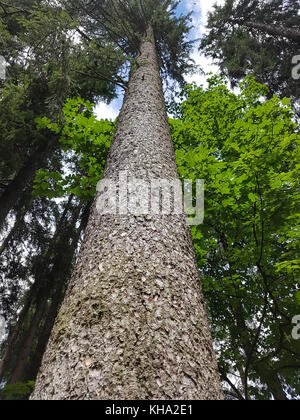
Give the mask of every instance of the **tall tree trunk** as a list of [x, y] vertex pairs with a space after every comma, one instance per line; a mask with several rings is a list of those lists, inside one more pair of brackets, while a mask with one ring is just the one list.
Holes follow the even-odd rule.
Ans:
[[[219, 376], [203, 300], [191, 235], [184, 215], [153, 216], [149, 215], [144, 217], [112, 215], [100, 215], [97, 211], [95, 202], [92, 210], [81, 251], [64, 301], [55, 323], [36, 383], [32, 400], [114, 399], [222, 399]], [[146, 38], [142, 41], [136, 67], [132, 71], [128, 90], [126, 94], [105, 171], [104, 177], [117, 183], [120, 171], [128, 170], [128, 175], [148, 182], [152, 179], [179, 179], [169, 128], [157, 60], [153, 31], [149, 28]]]
[[241, 21], [241, 24], [249, 28], [253, 29], [257, 29], [267, 34], [277, 36], [281, 36], [289, 39], [295, 41], [299, 42], [300, 40], [300, 31], [296, 29], [291, 28], [287, 28], [280, 26], [271, 25], [258, 22], [248, 21]]

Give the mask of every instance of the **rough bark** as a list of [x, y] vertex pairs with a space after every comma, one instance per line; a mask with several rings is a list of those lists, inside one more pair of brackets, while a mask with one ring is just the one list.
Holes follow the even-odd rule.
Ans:
[[[137, 216], [101, 215], [97, 213], [95, 202], [92, 210], [81, 251], [64, 301], [55, 323], [36, 383], [32, 400], [113, 399], [133, 400], [162, 399], [222, 399], [219, 376], [203, 299], [190, 231], [184, 215], [154, 216]], [[147, 36], [141, 44], [136, 68], [133, 69], [104, 174], [105, 178], [118, 181], [120, 171], [128, 170], [129, 176], [143, 180], [158, 179], [179, 179], [169, 128], [158, 67], [153, 32], [149, 29]]]

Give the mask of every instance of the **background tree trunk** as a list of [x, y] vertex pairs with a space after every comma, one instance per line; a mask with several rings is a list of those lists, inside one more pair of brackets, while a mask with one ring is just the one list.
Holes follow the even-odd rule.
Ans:
[[42, 297], [37, 306], [29, 327], [24, 338], [24, 342], [22, 343], [22, 347], [20, 348], [17, 360], [9, 380], [8, 384], [13, 384], [22, 381], [23, 377], [23, 373], [25, 368], [27, 359], [33, 344], [34, 339], [39, 325], [42, 319], [47, 303], [46, 297]]
[[[24, 372], [24, 377], [21, 379], [25, 382], [36, 379], [41, 363], [43, 354], [46, 348], [55, 320], [66, 290], [68, 277], [71, 272], [71, 268], [74, 260], [80, 237], [86, 228], [88, 217], [90, 210], [90, 202], [82, 208], [81, 221], [80, 225], [76, 230], [76, 221], [78, 221], [78, 212], [75, 211], [71, 221], [58, 249], [64, 248], [64, 251], [59, 253], [60, 257], [57, 256], [53, 273], [54, 284], [51, 288], [51, 292], [49, 308], [44, 317], [44, 321], [35, 337], [37, 343], [31, 350], [29, 361]], [[70, 244], [70, 239], [73, 242]]]
[[[18, 321], [10, 334], [0, 362], [0, 383], [4, 378], [8, 383], [25, 382], [29, 380], [35, 380], [40, 365], [43, 352], [39, 355], [37, 349], [45, 348], [52, 329], [57, 312], [63, 298], [73, 263], [80, 236], [86, 226], [90, 207], [90, 203], [84, 204], [80, 203], [71, 204], [74, 197], [72, 194], [66, 203], [57, 225], [55, 233], [45, 255], [41, 256], [44, 262], [36, 267], [35, 281], [26, 298], [24, 309], [20, 314]], [[80, 227], [76, 226], [80, 220]]]
[[[99, 215], [94, 204], [83, 244], [66, 297], [56, 320], [32, 397], [33, 400], [110, 399], [222, 399], [219, 376], [203, 300], [191, 235], [184, 215], [152, 216], [139, 217], [133, 216]], [[120, 171], [128, 170], [128, 176], [148, 181], [152, 179], [179, 179], [170, 133], [158, 67], [153, 33], [151, 27], [141, 45], [137, 64], [133, 70], [105, 171], [104, 177], [118, 182]]]
[[292, 28], [285, 28], [281, 26], [276, 26], [262, 23], [258, 22], [248, 21], [242, 21], [242, 25], [252, 29], [257, 29], [265, 33], [270, 35], [286, 37], [287, 38], [296, 41], [300, 41], [300, 31]]
[[21, 311], [16, 324], [12, 329], [7, 342], [0, 361], [0, 383], [5, 379], [4, 376], [6, 370], [9, 363], [10, 356], [14, 351], [20, 335], [22, 334], [22, 328], [27, 316], [29, 311], [36, 292], [36, 285], [33, 285], [27, 297], [24, 305]]

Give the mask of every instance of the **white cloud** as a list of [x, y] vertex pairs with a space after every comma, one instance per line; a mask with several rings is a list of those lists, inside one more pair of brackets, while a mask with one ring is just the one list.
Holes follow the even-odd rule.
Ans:
[[104, 103], [106, 102], [99, 102], [94, 111], [98, 119], [108, 119], [114, 121], [117, 117], [119, 114], [121, 107], [122, 103], [122, 99], [119, 98], [114, 100], [109, 104]]
[[[199, 38], [206, 32], [205, 28], [209, 12], [212, 11], [215, 4], [219, 5], [223, 5], [225, 2], [225, 0], [202, 0], [198, 1], [194, 0], [185, 0], [185, 5], [188, 11], [194, 12], [192, 16], [194, 29], [192, 34], [194, 38]], [[192, 54], [192, 58], [199, 67], [206, 73], [212, 72], [217, 74], [218, 70], [218, 66], [216, 66], [210, 58], [207, 58], [200, 54], [198, 50], [198, 46], [197, 45]], [[198, 73], [186, 76], [186, 81], [190, 83], [194, 82], [206, 86], [206, 78], [203, 74]]]
[[226, 0], [200, 0], [200, 7], [202, 11], [203, 20], [203, 24], [205, 25], [207, 21], [208, 15], [208, 13], [212, 11], [214, 5], [224, 5], [225, 1]]
[[194, 32], [199, 36], [204, 33], [206, 24], [207, 23], [208, 13], [212, 11], [215, 4], [219, 5], [223, 5], [225, 2], [225, 0], [202, 0], [198, 1], [194, 0], [185, 0], [185, 5], [187, 10], [193, 12], [192, 19], [193, 17]]

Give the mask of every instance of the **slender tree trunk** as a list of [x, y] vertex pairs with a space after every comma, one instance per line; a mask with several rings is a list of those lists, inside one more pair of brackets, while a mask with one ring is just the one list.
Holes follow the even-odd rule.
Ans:
[[36, 290], [36, 285], [34, 284], [31, 289], [26, 299], [26, 301], [19, 316], [16, 324], [13, 328], [8, 338], [8, 341], [5, 348], [0, 361], [0, 382], [2, 382], [4, 378], [6, 369], [9, 362], [11, 353], [13, 352], [20, 335], [24, 323], [31, 306], [31, 304], [35, 296]]
[[288, 400], [287, 396], [284, 390], [278, 374], [271, 366], [268, 366], [268, 363], [264, 362], [258, 362], [255, 366], [255, 368], [259, 375], [263, 383], [267, 385], [268, 389], [272, 394], [274, 399], [277, 400]]
[[[205, 311], [191, 235], [184, 215], [155, 216], [151, 215], [142, 217], [98, 214], [94, 203], [83, 244], [66, 296], [52, 332], [32, 396], [32, 400], [111, 399], [222, 399], [219, 376], [208, 323]], [[158, 67], [153, 33], [150, 27], [147, 36], [141, 44], [137, 67], [133, 70], [105, 171], [104, 177], [118, 183], [119, 171], [128, 171], [129, 176], [147, 181], [154, 179], [179, 179], [169, 128]]]
[[[273, 370], [271, 366], [270, 367], [266, 361], [260, 361], [257, 352], [256, 346], [252, 352], [252, 344], [249, 340], [249, 333], [248, 329], [246, 325], [243, 308], [241, 302], [239, 298], [235, 298], [234, 301], [233, 306], [235, 318], [236, 320], [237, 330], [240, 336], [242, 346], [247, 357], [247, 358], [251, 358], [251, 369], [255, 371], [259, 377], [262, 383], [266, 384], [268, 389], [273, 396], [275, 400], [286, 400], [288, 399], [284, 391], [277, 372]], [[241, 377], [245, 390], [246, 388], [245, 379], [243, 371]]]
[[20, 224], [23, 220], [24, 219], [19, 219], [17, 220], [16, 220], [13, 226], [8, 234], [3, 241], [0, 246], [0, 257], [5, 250], [11, 240], [14, 236]]
[[[86, 205], [81, 216], [81, 223], [74, 237], [74, 231], [76, 224], [76, 220], [72, 220], [70, 228], [72, 230], [65, 244], [66, 248], [69, 239], [73, 238], [72, 243], [68, 252], [61, 256], [57, 273], [58, 274], [55, 279], [55, 289], [51, 298], [51, 303], [45, 317], [45, 321], [37, 335], [37, 343], [36, 348], [32, 349], [32, 353], [28, 364], [26, 367], [26, 374], [24, 377], [24, 381], [35, 380], [41, 365], [42, 358], [46, 348], [56, 317], [64, 296], [67, 285], [67, 281], [70, 274], [75, 252], [81, 235], [86, 228], [88, 217], [90, 210], [90, 205]], [[74, 217], [79, 215], [75, 213]]]
[[23, 382], [23, 374], [26, 364], [27, 359], [30, 353], [37, 330], [40, 323], [42, 319], [44, 312], [46, 308], [47, 302], [46, 295], [38, 302], [35, 312], [31, 321], [29, 329], [26, 332], [25, 340], [19, 352], [17, 360], [9, 380], [9, 384], [14, 384], [18, 382]]
[[[288, 400], [284, 391], [277, 372], [273, 371], [267, 362], [263, 362], [259, 361], [259, 356], [257, 353], [257, 343], [253, 349], [253, 344], [248, 337], [250, 337], [249, 330], [246, 323], [242, 302], [238, 294], [238, 287], [233, 282], [233, 287], [237, 296], [232, 299], [232, 307], [237, 328], [243, 349], [247, 358], [250, 363], [251, 367], [257, 374], [260, 378], [261, 382], [267, 385], [268, 389], [273, 396], [275, 400]], [[241, 381], [243, 385], [246, 394], [247, 394], [246, 389], [247, 387], [244, 369], [240, 368]], [[222, 244], [226, 253], [228, 250], [228, 243], [225, 234], [221, 232]], [[230, 274], [232, 277], [237, 273], [232, 265], [231, 261], [227, 261], [230, 269]]]
[[63, 298], [64, 294], [65, 286], [65, 282], [61, 281], [63, 279], [59, 279], [61, 283], [56, 285], [56, 290], [51, 302], [49, 309], [45, 315], [45, 321], [39, 329], [36, 334], [37, 342], [36, 347], [30, 349], [31, 353], [29, 358], [29, 362], [24, 367], [22, 374], [24, 375], [24, 382], [30, 381], [34, 381], [38, 373], [40, 367], [43, 354], [45, 351], [57, 314], [58, 310]]
[[292, 28], [287, 28], [280, 26], [271, 25], [257, 22], [249, 21], [242, 21], [241, 23], [245, 26], [252, 29], [257, 29], [265, 33], [270, 35], [281, 36], [285, 37], [291, 40], [299, 42], [300, 40], [300, 31]]
[[[51, 244], [47, 252], [43, 257], [46, 261], [45, 266], [45, 270], [37, 273], [38, 277], [32, 286], [26, 298], [25, 304], [21, 311], [17, 322], [8, 338], [0, 363], [0, 383], [5, 377], [7, 380], [7, 376], [6, 372], [11, 370], [14, 371], [16, 367], [14, 365], [16, 359], [18, 360], [22, 356], [15, 353], [19, 347], [22, 353], [26, 339], [27, 331], [24, 331], [24, 324], [27, 319], [28, 314], [33, 304], [39, 300], [38, 295], [42, 296], [41, 292], [41, 288], [44, 287], [45, 276], [47, 272], [47, 265], [55, 253], [55, 248], [59, 241], [59, 237], [62, 233], [62, 229], [64, 225], [67, 214], [71, 207], [71, 203], [74, 197], [73, 195], [70, 195], [69, 199], [61, 216], [57, 226], [56, 231]], [[18, 218], [16, 222], [17, 226], [18, 227], [24, 216], [27, 208], [26, 200], [21, 201], [21, 207], [26, 209], [24, 210], [21, 209], [22, 216], [19, 220], [20, 213], [16, 214]], [[15, 226], [12, 229], [14, 230]]]
[[[16, 340], [14, 340], [13, 347], [9, 346], [9, 351], [6, 355], [7, 358], [12, 360], [9, 364], [12, 369], [8, 382], [11, 384], [24, 381], [24, 373], [27, 369], [29, 356], [34, 346], [34, 341], [37, 337], [39, 328], [47, 308], [47, 303], [56, 287], [61, 289], [66, 286], [67, 277], [70, 271], [71, 263], [74, 255], [76, 244], [68, 242], [74, 237], [74, 229], [76, 229], [76, 224], [81, 209], [79, 205], [73, 210], [71, 206], [74, 196], [70, 195], [63, 212], [57, 225], [56, 231], [48, 250], [46, 254], [42, 257], [45, 261], [44, 270], [38, 272], [33, 288], [36, 292], [34, 302], [32, 298], [29, 304], [35, 303], [34, 313], [31, 318], [29, 328], [18, 335]], [[68, 219], [68, 213], [72, 210], [73, 215], [71, 220]], [[21, 325], [17, 324], [19, 329], [22, 328], [25, 319], [23, 316]], [[47, 266], [51, 263], [53, 267], [50, 272]], [[78, 243], [78, 236], [76, 231], [76, 238]], [[30, 308], [27, 309], [27, 314]]]
[[20, 227], [21, 226], [22, 226], [24, 222], [24, 218], [28, 210], [28, 202], [26, 203], [25, 199], [22, 205], [22, 209], [18, 212], [16, 212], [16, 219], [13, 226], [3, 241], [0, 246], [0, 257], [6, 249], [10, 242], [14, 237]]

